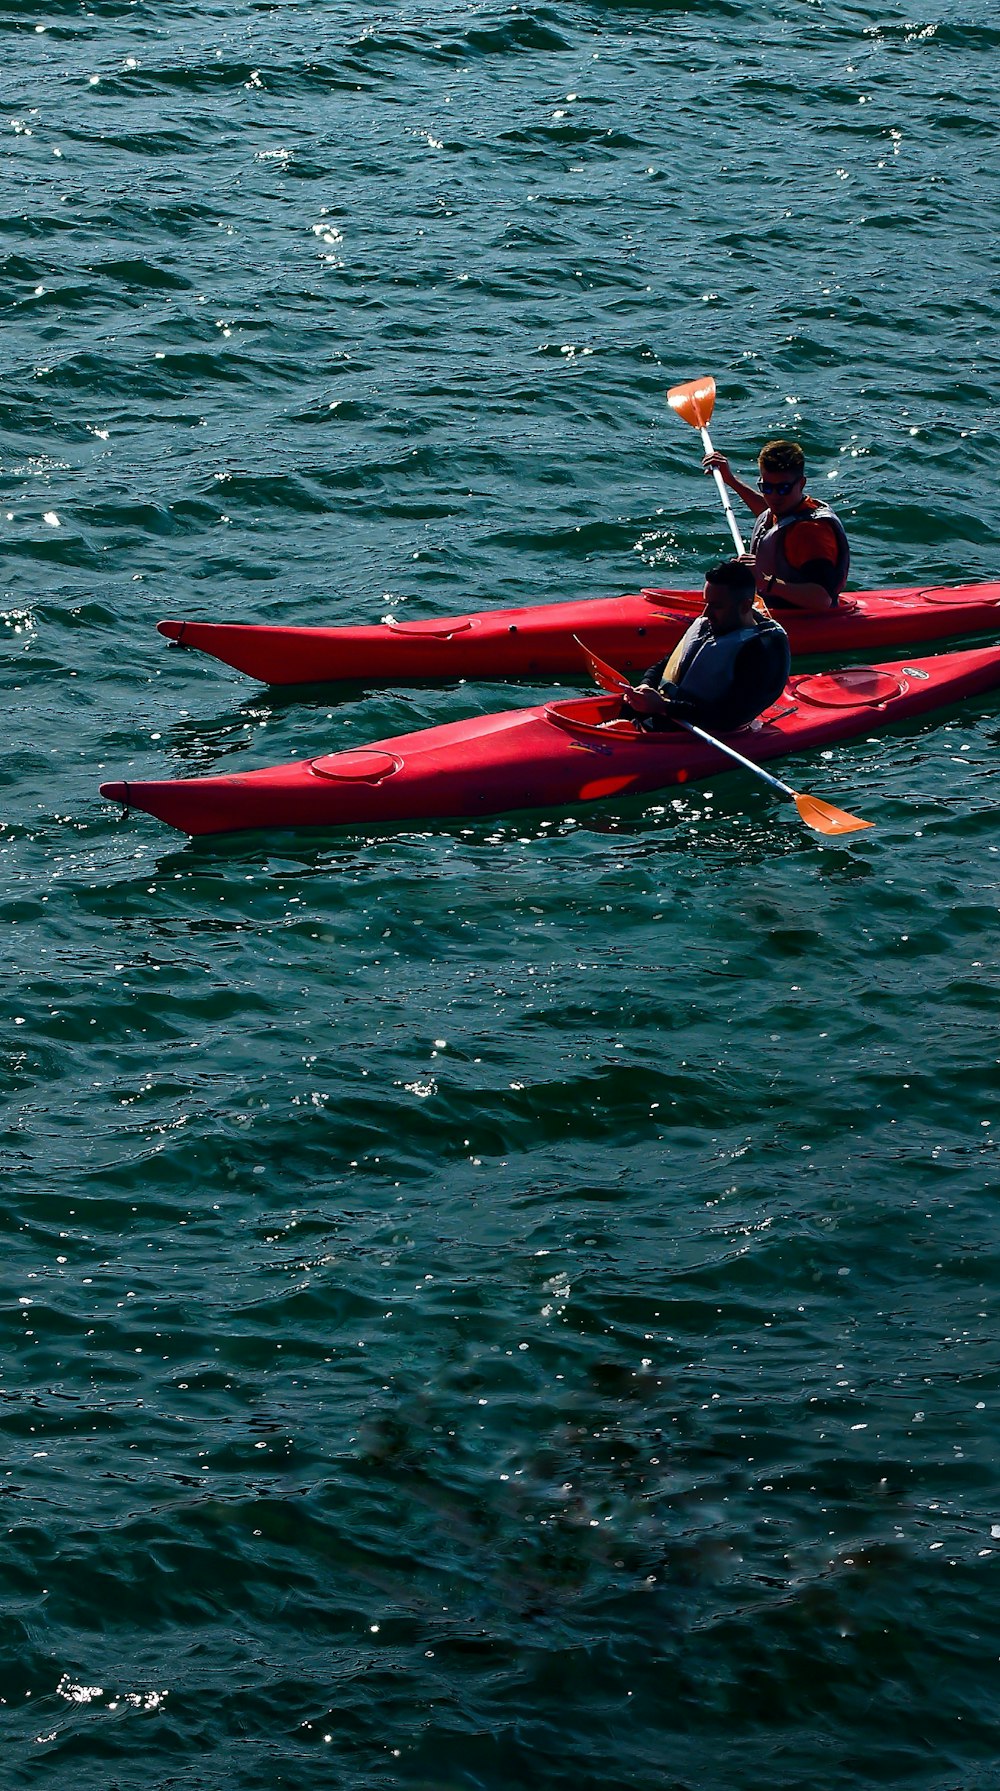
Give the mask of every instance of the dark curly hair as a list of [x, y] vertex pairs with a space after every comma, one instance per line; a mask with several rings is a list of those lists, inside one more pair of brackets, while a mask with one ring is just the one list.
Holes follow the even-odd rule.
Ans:
[[752, 600], [755, 594], [755, 579], [753, 569], [745, 563], [737, 559], [731, 559], [714, 564], [706, 572], [705, 577], [706, 583], [727, 588], [732, 594], [735, 601], [742, 602]]

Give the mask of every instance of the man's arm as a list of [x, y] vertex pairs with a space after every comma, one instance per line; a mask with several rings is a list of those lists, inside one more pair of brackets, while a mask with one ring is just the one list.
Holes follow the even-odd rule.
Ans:
[[801, 610], [817, 613], [827, 611], [834, 606], [834, 598], [825, 585], [813, 581], [793, 582], [776, 578], [763, 581], [761, 592], [765, 602], [773, 600]]
[[748, 485], [734, 474], [726, 456], [720, 452], [716, 451], [704, 457], [702, 464], [705, 472], [709, 474], [717, 470], [728, 487], [738, 495], [741, 500], [755, 517], [761, 515], [768, 507], [766, 498], [753, 487]]

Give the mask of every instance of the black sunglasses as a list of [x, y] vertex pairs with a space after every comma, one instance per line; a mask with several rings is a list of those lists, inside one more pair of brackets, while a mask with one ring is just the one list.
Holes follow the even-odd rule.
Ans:
[[757, 480], [758, 489], [765, 495], [778, 495], [783, 496], [789, 494], [800, 481], [802, 474], [791, 479], [782, 481], [770, 481], [762, 477]]

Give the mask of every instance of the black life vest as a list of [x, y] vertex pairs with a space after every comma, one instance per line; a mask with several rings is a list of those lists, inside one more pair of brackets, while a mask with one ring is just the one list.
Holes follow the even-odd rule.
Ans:
[[[745, 725], [780, 696], [790, 672], [790, 654], [787, 635], [777, 622], [756, 615], [749, 624], [716, 637], [706, 616], [699, 617], [688, 629], [664, 667], [661, 685], [662, 692], [692, 698], [709, 713], [716, 711], [725, 716], [724, 726], [734, 729]], [[759, 643], [758, 666], [752, 689], [733, 692], [736, 661], [744, 647], [753, 640]]]
[[707, 618], [703, 615], [690, 625], [671, 655], [665, 668], [662, 681], [707, 704], [723, 701], [731, 687], [736, 659], [741, 647], [760, 632], [754, 622], [717, 637], [713, 632]]

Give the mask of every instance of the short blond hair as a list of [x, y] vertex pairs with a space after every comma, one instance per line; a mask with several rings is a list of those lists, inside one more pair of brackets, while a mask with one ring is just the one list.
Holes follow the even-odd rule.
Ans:
[[805, 474], [805, 458], [800, 444], [790, 441], [777, 439], [766, 443], [760, 452], [758, 459], [759, 466], [762, 472], [779, 473], [797, 477]]

